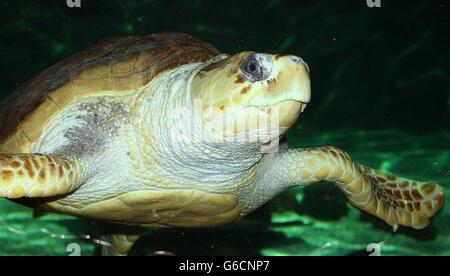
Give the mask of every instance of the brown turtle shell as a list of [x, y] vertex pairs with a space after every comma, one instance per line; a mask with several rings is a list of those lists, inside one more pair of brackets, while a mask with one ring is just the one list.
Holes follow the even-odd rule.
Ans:
[[188, 63], [201, 62], [214, 57], [220, 52], [212, 46], [189, 35], [180, 33], [159, 33], [141, 37], [121, 37], [104, 40], [79, 53], [65, 59], [42, 72], [38, 76], [22, 85], [0, 104], [0, 152], [28, 152], [47, 124], [53, 116], [68, 106], [75, 100], [83, 97], [107, 95], [123, 95], [133, 93], [153, 79], [159, 73]]

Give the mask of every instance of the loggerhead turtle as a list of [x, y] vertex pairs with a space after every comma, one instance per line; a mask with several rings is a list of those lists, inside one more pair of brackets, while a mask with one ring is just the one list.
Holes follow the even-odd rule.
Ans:
[[443, 189], [433, 182], [418, 182], [397, 177], [353, 162], [348, 154], [334, 147], [288, 149], [286, 142], [276, 143], [295, 122], [310, 100], [309, 67], [297, 56], [244, 52], [229, 56], [221, 53], [210, 45], [185, 34], [175, 33], [159, 33], [143, 37], [124, 37], [105, 40], [56, 64], [19, 88], [0, 105], [0, 196], [33, 207], [95, 220], [127, 226], [112, 238], [109, 253], [126, 254], [137, 237], [126, 231], [128, 226], [150, 227], [156, 226], [191, 227], [215, 226], [235, 221], [259, 207], [282, 191], [295, 186], [305, 186], [322, 181], [332, 182], [344, 192], [351, 204], [380, 218], [394, 227], [401, 225], [422, 229], [429, 223], [429, 219], [444, 205]]

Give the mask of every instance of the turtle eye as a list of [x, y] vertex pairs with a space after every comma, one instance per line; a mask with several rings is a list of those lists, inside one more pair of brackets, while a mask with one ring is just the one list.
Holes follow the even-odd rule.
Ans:
[[245, 78], [249, 81], [254, 82], [263, 80], [267, 78], [270, 74], [269, 69], [271, 68], [266, 68], [265, 63], [264, 57], [258, 54], [253, 54], [246, 58], [243, 62], [241, 66], [241, 71], [242, 71]]

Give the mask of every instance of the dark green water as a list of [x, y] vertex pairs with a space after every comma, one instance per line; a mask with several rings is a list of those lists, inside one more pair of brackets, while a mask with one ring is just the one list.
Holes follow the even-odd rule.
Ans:
[[[0, 93], [4, 98], [19, 85], [54, 63], [106, 37], [122, 35], [142, 35], [162, 31], [186, 32], [208, 42], [227, 53], [249, 50], [274, 53], [289, 53], [302, 56], [311, 68], [312, 102], [289, 134], [290, 147], [334, 145], [347, 151], [359, 162], [409, 178], [435, 181], [450, 189], [450, 2], [446, 1], [382, 1], [382, 8], [368, 8], [365, 1], [222, 1], [164, 1], [160, 0], [126, 1], [106, 1], [82, 0], [82, 8], [68, 8], [63, 1], [8, 1], [0, 0]], [[159, 249], [182, 255], [367, 255], [365, 248], [370, 243], [383, 243], [382, 255], [450, 255], [450, 210], [446, 206], [427, 229], [420, 231], [401, 228], [396, 234], [382, 222], [350, 207], [341, 193], [331, 185], [324, 184], [284, 193], [253, 214], [237, 223], [220, 228], [183, 230], [177, 229], [152, 230], [136, 244], [132, 254], [150, 254]], [[0, 200], [0, 255], [68, 255], [67, 244], [80, 243], [83, 255], [98, 254], [99, 246], [83, 238], [87, 233], [96, 237], [96, 231], [90, 223], [75, 218], [51, 214], [33, 220], [31, 210], [5, 200]]]

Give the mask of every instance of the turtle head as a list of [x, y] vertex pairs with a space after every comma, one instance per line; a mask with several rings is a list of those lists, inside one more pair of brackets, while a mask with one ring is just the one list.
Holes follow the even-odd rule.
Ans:
[[249, 52], [243, 52], [232, 56], [221, 55], [200, 70], [193, 79], [191, 89], [193, 97], [199, 104], [196, 109], [202, 112], [203, 123], [214, 131], [223, 133], [226, 125], [227, 133], [231, 135], [266, 130], [269, 124], [271, 129], [281, 129], [280, 135], [293, 125], [310, 100], [310, 88], [309, 69], [306, 63], [299, 57], [290, 55], [277, 55]]

